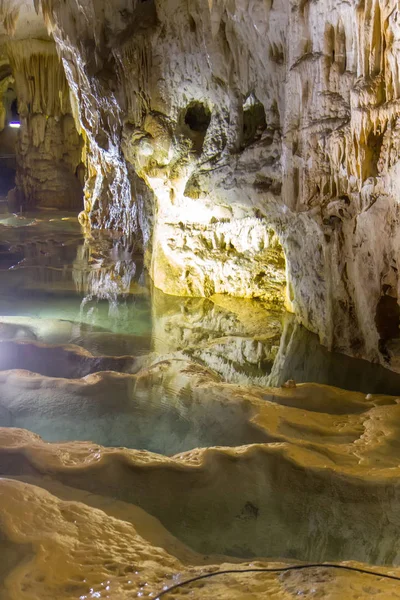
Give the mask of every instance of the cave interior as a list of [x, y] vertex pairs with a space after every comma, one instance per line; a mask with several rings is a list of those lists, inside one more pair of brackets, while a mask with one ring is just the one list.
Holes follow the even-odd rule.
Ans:
[[339, 600], [391, 600], [399, 597], [400, 563], [400, 173], [400, 6], [393, 0], [0, 0], [0, 557], [0, 600], [128, 600], [141, 597], [245, 600], [311, 598]]

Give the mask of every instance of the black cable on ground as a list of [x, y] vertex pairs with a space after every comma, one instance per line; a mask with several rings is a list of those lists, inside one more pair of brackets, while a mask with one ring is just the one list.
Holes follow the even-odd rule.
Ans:
[[158, 600], [164, 596], [179, 588], [201, 580], [221, 575], [230, 574], [251, 573], [262, 572], [275, 573], [304, 570], [317, 567], [351, 571], [355, 572], [393, 580], [400, 581], [400, 577], [379, 572], [370, 571], [365, 569], [337, 564], [325, 563], [313, 563], [315, 564], [294, 565], [278, 568], [259, 568], [223, 570], [197, 576], [181, 582], [161, 591], [157, 596], [155, 600]]

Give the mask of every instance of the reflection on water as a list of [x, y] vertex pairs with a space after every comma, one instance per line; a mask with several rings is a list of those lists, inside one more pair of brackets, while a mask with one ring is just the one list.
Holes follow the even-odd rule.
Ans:
[[280, 387], [290, 379], [300, 383], [311, 382], [331, 385], [354, 391], [397, 395], [400, 391], [400, 375], [374, 364], [329, 351], [319, 344], [318, 338], [297, 323], [292, 314], [271, 312], [258, 301], [220, 297], [209, 299], [192, 299], [167, 296], [158, 290], [153, 290], [152, 297], [153, 331], [153, 347], [158, 353], [167, 354], [178, 350], [218, 373], [224, 381], [245, 385]]
[[[43, 390], [47, 385], [44, 380], [39, 399], [37, 392], [16, 393], [18, 378], [6, 386], [9, 405], [3, 409], [0, 423], [29, 428], [48, 440], [65, 439], [89, 439], [101, 444], [144, 448], [168, 454], [197, 446], [218, 444], [237, 445], [261, 440], [256, 431], [242, 424], [243, 414], [229, 415], [227, 406], [194, 407], [189, 395], [152, 384], [141, 395], [131, 389], [133, 376], [120, 376], [124, 390], [118, 398], [117, 373], [136, 373], [138, 369], [166, 357], [195, 362], [215, 373], [224, 381], [241, 385], [280, 386], [290, 378], [298, 382], [312, 381], [365, 392], [397, 394], [400, 390], [400, 376], [374, 365], [329, 352], [320, 346], [316, 337], [299, 326], [291, 315], [272, 312], [260, 302], [222, 297], [196, 299], [167, 296], [146, 284], [142, 261], [124, 238], [98, 232], [85, 238], [74, 216], [48, 212], [22, 216], [4, 215], [0, 222], [0, 340], [14, 341], [7, 351], [7, 360], [0, 360], [0, 369], [23, 368], [43, 375], [71, 380], [50, 386], [49, 399]], [[98, 371], [114, 371], [113, 387], [84, 385], [74, 387], [73, 380]], [[90, 353], [84, 357], [75, 349], [54, 349], [51, 355], [37, 344], [76, 345]], [[32, 407], [38, 405], [35, 411], [28, 409], [28, 397]], [[127, 356], [122, 362], [111, 357]], [[141, 356], [143, 362], [137, 363], [134, 356]], [[49, 368], [40, 366], [41, 361], [50, 364]], [[97, 395], [89, 396], [94, 388]]]
[[[162, 521], [173, 534], [199, 552], [230, 554], [241, 557], [265, 556], [304, 560], [355, 560], [397, 564], [398, 512], [399, 491], [390, 479], [372, 480], [383, 463], [390, 472], [398, 467], [398, 406], [394, 399], [343, 398], [340, 391], [312, 386], [288, 390], [261, 390], [290, 380], [319, 382], [368, 393], [400, 393], [400, 376], [381, 367], [329, 352], [320, 346], [316, 337], [299, 326], [291, 315], [275, 312], [260, 302], [218, 296], [207, 299], [170, 297], [146, 284], [142, 261], [125, 239], [97, 231], [85, 239], [74, 216], [39, 213], [25, 216], [4, 216], [0, 222], [0, 426], [29, 429], [49, 441], [89, 440], [103, 446], [126, 446], [171, 456], [198, 447], [264, 444], [236, 454], [215, 450], [205, 453], [201, 465], [165, 461], [147, 462], [149, 455], [137, 469], [124, 452], [106, 452], [90, 443], [87, 465], [79, 464], [82, 446], [67, 447], [68, 461], [77, 456], [77, 467], [52, 473], [65, 484], [139, 505]], [[2, 466], [2, 475], [19, 475], [21, 460], [6, 460]], [[56, 459], [44, 467], [46, 474], [58, 464]]]
[[37, 433], [47, 441], [91, 440], [103, 446], [120, 447], [132, 447], [166, 455], [172, 455], [198, 447], [223, 446], [235, 446], [270, 441], [269, 437], [248, 422], [250, 407], [245, 403], [229, 403], [223, 398], [211, 398], [201, 403], [188, 386], [168, 386], [159, 370], [144, 376], [106, 372], [65, 383], [59, 380], [45, 378], [27, 373], [21, 374], [0, 374], [1, 395], [0, 414], [0, 425], [23, 428]]
[[[73, 278], [77, 293], [84, 295], [81, 306], [81, 313], [91, 319], [97, 310], [99, 301], [104, 300], [108, 302], [109, 310], [109, 318], [121, 321], [121, 313], [125, 312], [123, 302], [129, 295], [136, 274], [139, 261], [138, 257], [134, 261], [133, 249], [125, 239], [115, 239], [95, 232], [89, 238], [85, 239], [83, 244], [78, 247], [77, 254], [73, 267]], [[122, 316], [122, 320], [127, 320], [127, 316]]]
[[[140, 257], [133, 256], [132, 249], [120, 239], [114, 239], [109, 235], [96, 232], [88, 239], [84, 237], [75, 215], [58, 216], [52, 212], [33, 215], [8, 217], [0, 220], [0, 281], [1, 287], [0, 314], [7, 316], [15, 315], [43, 319], [66, 319], [78, 324], [92, 325], [93, 330], [117, 334], [133, 334], [151, 337], [151, 312], [148, 288], [142, 285], [143, 269]], [[61, 343], [77, 343], [75, 338]], [[120, 353], [125, 353], [127, 349], [124, 343]]]

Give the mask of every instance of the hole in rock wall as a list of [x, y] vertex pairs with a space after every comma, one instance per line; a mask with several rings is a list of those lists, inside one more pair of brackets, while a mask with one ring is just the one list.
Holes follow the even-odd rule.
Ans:
[[243, 106], [243, 135], [242, 139], [244, 147], [245, 146], [249, 145], [260, 138], [267, 125], [265, 109], [262, 103], [258, 100], [254, 94], [250, 94], [247, 98]]
[[191, 102], [186, 109], [184, 116], [184, 133], [193, 141], [193, 148], [196, 152], [201, 153], [203, 147], [206, 134], [211, 121], [211, 112], [207, 105], [199, 101]]
[[207, 130], [211, 120], [211, 112], [203, 103], [195, 102], [187, 108], [185, 116], [185, 122], [193, 132], [205, 133]]
[[18, 105], [16, 97], [11, 104], [10, 113], [10, 120], [9, 125], [15, 124], [19, 124], [20, 122], [20, 118], [18, 110]]
[[189, 19], [189, 23], [190, 31], [193, 33], [195, 33], [197, 29], [196, 23], [192, 16], [190, 16]]
[[379, 175], [378, 168], [378, 163], [380, 158], [383, 141], [384, 133], [375, 133], [372, 131], [368, 136], [367, 142], [365, 150], [366, 154], [364, 161], [364, 169], [363, 178], [364, 180], [371, 176], [375, 177]]
[[383, 295], [378, 302], [376, 310], [375, 321], [376, 327], [380, 337], [380, 348], [381, 352], [386, 353], [386, 343], [390, 340], [400, 338], [400, 308], [398, 304], [397, 298], [387, 295]]

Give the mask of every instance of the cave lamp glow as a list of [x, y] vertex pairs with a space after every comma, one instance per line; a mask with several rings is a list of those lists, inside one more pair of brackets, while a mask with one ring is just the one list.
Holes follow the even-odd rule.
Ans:
[[19, 114], [17, 100], [15, 99], [12, 104], [11, 107], [11, 111], [9, 125], [12, 128], [20, 128], [21, 125], [20, 120], [20, 116]]

